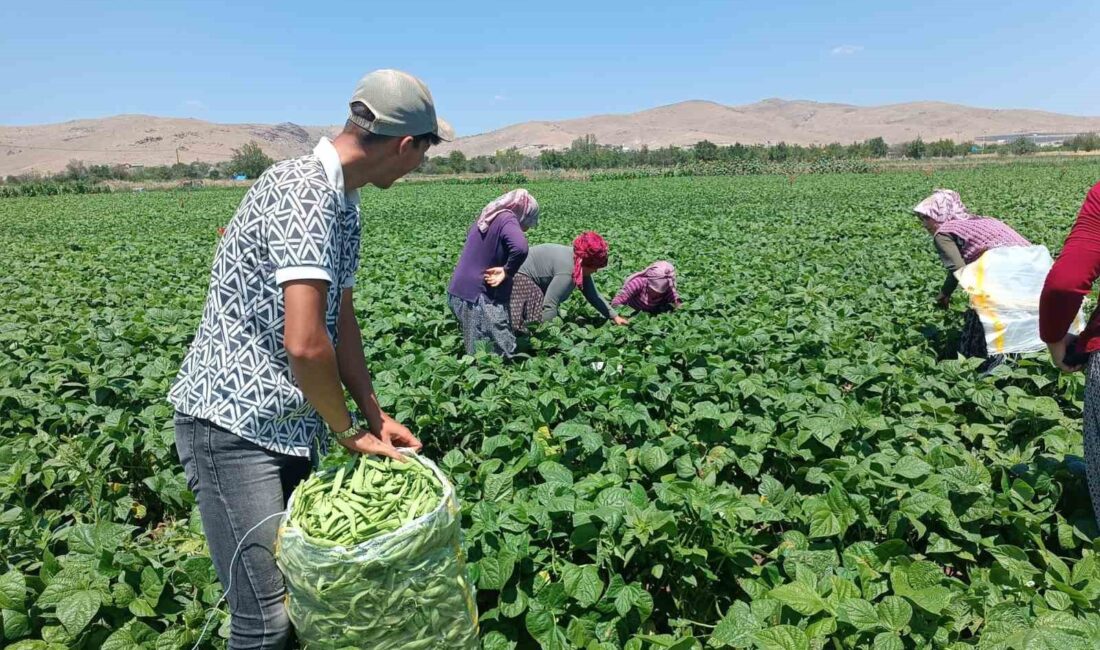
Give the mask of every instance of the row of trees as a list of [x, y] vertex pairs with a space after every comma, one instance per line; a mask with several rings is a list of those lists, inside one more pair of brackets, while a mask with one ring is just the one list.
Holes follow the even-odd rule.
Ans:
[[671, 146], [656, 148], [645, 146], [635, 149], [618, 146], [600, 145], [594, 135], [586, 135], [573, 141], [567, 150], [544, 150], [536, 156], [526, 155], [515, 149], [502, 150], [491, 156], [466, 157], [461, 151], [452, 151], [448, 156], [429, 159], [420, 169], [421, 173], [430, 174], [496, 172], [508, 172], [538, 169], [575, 169], [582, 170], [639, 167], [669, 167], [697, 162], [751, 160], [769, 162], [800, 161], [811, 162], [826, 159], [865, 158], [881, 158], [890, 154], [890, 149], [881, 137], [845, 146], [840, 144], [803, 146], [780, 143], [773, 145], [746, 145], [738, 143], [730, 146], [723, 146], [704, 140], [689, 148]]
[[19, 176], [9, 176], [4, 180], [10, 184], [50, 181], [96, 183], [108, 180], [128, 180], [140, 182], [230, 178], [241, 175], [253, 180], [275, 161], [266, 155], [258, 143], [251, 142], [233, 151], [233, 155], [229, 161], [213, 164], [204, 162], [178, 163], [172, 165], [136, 167], [127, 165], [88, 164], [80, 160], [71, 160], [63, 171], [44, 178], [36, 173]]
[[1029, 138], [1021, 137], [1009, 143], [1001, 144], [996, 143], [977, 145], [972, 142], [956, 143], [949, 138], [926, 143], [921, 138], [899, 145], [897, 149], [903, 157], [912, 159], [933, 158], [946, 158], [969, 155], [973, 153], [1027, 155], [1043, 150], [1050, 151], [1062, 151], [1085, 152], [1100, 151], [1100, 135], [1093, 133], [1077, 135], [1057, 146], [1041, 147]]
[[1040, 147], [1029, 139], [1021, 137], [1011, 143], [1000, 145], [996, 144], [976, 145], [972, 142], [956, 143], [950, 139], [944, 139], [927, 143], [918, 137], [917, 139], [903, 144], [900, 147], [903, 157], [911, 159], [938, 158], [949, 158], [969, 155], [973, 153], [991, 153], [1021, 155], [1025, 155], [1037, 152]]
[[[454, 151], [447, 156], [430, 158], [420, 169], [421, 174], [444, 174], [521, 172], [528, 169], [608, 169], [628, 167], [670, 167], [700, 162], [737, 162], [752, 161], [768, 163], [798, 162], [813, 163], [824, 159], [917, 158], [965, 156], [980, 151], [990, 151], [988, 147], [979, 147], [971, 142], [957, 143], [951, 140], [924, 141], [920, 139], [891, 146], [880, 137], [846, 145], [838, 143], [807, 146], [782, 142], [775, 144], [736, 144], [724, 146], [704, 140], [689, 147], [668, 146], [653, 148], [646, 146], [632, 148], [599, 144], [593, 134], [577, 138], [567, 150], [544, 150], [536, 156], [526, 155], [512, 148], [488, 156], [466, 157], [462, 152]], [[1008, 153], [1024, 154], [1034, 152], [1035, 144], [1024, 140], [1006, 149]]]
[[[916, 159], [961, 157], [977, 153], [1025, 155], [1039, 151], [1039, 146], [1025, 137], [1004, 145], [978, 145], [971, 141], [958, 143], [950, 139], [926, 142], [921, 139], [889, 146], [880, 136], [857, 143], [802, 146], [782, 142], [772, 145], [746, 145], [738, 143], [723, 147], [705, 139], [688, 148], [674, 147], [650, 148], [643, 146], [637, 149], [599, 144], [592, 134], [573, 140], [572, 146], [565, 150], [544, 150], [536, 156], [526, 155], [515, 149], [502, 150], [491, 156], [466, 157], [461, 151], [452, 151], [448, 156], [429, 159], [419, 171], [424, 174], [473, 173], [493, 173], [545, 169], [574, 169], [583, 170], [640, 167], [668, 167], [708, 161], [815, 162], [821, 160], [903, 158]], [[1094, 134], [1078, 135], [1059, 147], [1047, 147], [1046, 150], [1087, 151], [1100, 151], [1100, 136]]]
[[[994, 144], [979, 146], [972, 142], [957, 143], [948, 138], [925, 143], [921, 138], [890, 146], [880, 136], [848, 145], [836, 144], [802, 146], [782, 142], [772, 145], [720, 145], [704, 140], [686, 148], [671, 146], [650, 149], [647, 145], [636, 149], [599, 144], [593, 134], [575, 139], [567, 150], [544, 150], [536, 156], [526, 155], [514, 148], [500, 151], [494, 155], [468, 158], [460, 151], [452, 151], [448, 156], [429, 158], [419, 170], [421, 174], [500, 173], [550, 169], [581, 170], [645, 167], [673, 167], [698, 162], [728, 162], [747, 161], [770, 162], [815, 162], [823, 160], [900, 158], [918, 159], [959, 157], [977, 153], [1025, 155], [1039, 151], [1038, 145], [1024, 137], [1004, 145]], [[215, 164], [197, 162], [137, 168], [121, 165], [86, 165], [83, 161], [71, 160], [65, 171], [53, 176], [49, 180], [88, 182], [93, 183], [105, 180], [159, 181], [230, 178], [240, 174], [253, 179], [274, 162], [255, 141], [234, 151], [231, 160]], [[1075, 136], [1060, 147], [1047, 147], [1046, 150], [1085, 151], [1100, 151], [1100, 136], [1094, 133]], [[42, 181], [41, 175], [6, 178], [7, 183]]]
[[1078, 135], [1064, 143], [1062, 148], [1071, 151], [1084, 151], [1088, 152], [1095, 151], [1100, 151], [1100, 134], [1093, 133]]
[[1035, 153], [1041, 150], [1083, 152], [1100, 151], [1100, 135], [1093, 133], [1077, 135], [1058, 146], [1041, 147], [1030, 139], [1021, 137], [1009, 143], [1001, 144], [987, 144], [979, 146], [969, 142], [957, 144], [949, 139], [926, 143], [919, 139], [901, 145], [904, 157], [917, 159], [922, 158], [949, 157], [979, 153], [989, 153], [1023, 155]]

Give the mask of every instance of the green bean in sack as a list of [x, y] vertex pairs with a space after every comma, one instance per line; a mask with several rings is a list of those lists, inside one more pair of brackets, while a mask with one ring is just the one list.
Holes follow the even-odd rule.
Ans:
[[287, 610], [304, 650], [379, 648], [390, 650], [421, 650], [430, 648], [469, 649], [478, 648], [478, 628], [474, 589], [469, 583], [461, 544], [460, 511], [453, 487], [438, 467], [429, 460], [407, 452], [407, 463], [362, 456], [341, 467], [316, 474], [293, 491], [278, 537], [277, 562], [284, 575], [287, 589]]

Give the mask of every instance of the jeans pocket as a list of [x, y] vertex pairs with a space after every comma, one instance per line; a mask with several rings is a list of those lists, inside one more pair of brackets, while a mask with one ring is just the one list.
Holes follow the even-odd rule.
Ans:
[[190, 492], [197, 493], [197, 471], [195, 465], [195, 440], [196, 418], [177, 413], [174, 418], [175, 447], [177, 455], [184, 470], [186, 481]]
[[197, 419], [193, 416], [187, 415], [178, 411], [174, 415], [173, 421], [176, 426], [186, 426], [193, 425]]

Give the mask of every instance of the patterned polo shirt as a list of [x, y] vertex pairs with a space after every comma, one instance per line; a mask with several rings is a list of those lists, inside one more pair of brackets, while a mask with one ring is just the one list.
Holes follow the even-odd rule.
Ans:
[[[328, 281], [326, 323], [329, 335], [336, 344], [341, 289], [353, 286], [359, 262], [360, 229], [357, 191], [345, 192], [342, 168], [336, 151], [330, 140], [322, 139], [310, 155], [277, 163], [262, 174], [244, 197], [218, 246], [199, 328], [168, 397], [180, 413], [208, 420], [260, 446], [282, 454], [309, 457], [314, 440], [325, 430], [324, 422], [305, 397], [293, 378], [284, 346], [285, 305], [282, 285], [292, 280], [313, 279]], [[328, 437], [320, 436], [322, 448]]]

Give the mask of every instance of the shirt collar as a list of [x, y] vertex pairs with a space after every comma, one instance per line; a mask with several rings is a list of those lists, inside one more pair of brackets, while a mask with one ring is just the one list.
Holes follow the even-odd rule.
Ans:
[[325, 172], [328, 182], [340, 195], [342, 208], [349, 205], [357, 207], [359, 203], [359, 192], [356, 188], [348, 192], [345, 188], [342, 166], [337, 152], [331, 141], [326, 137], [322, 137], [313, 151], [320, 161]]

